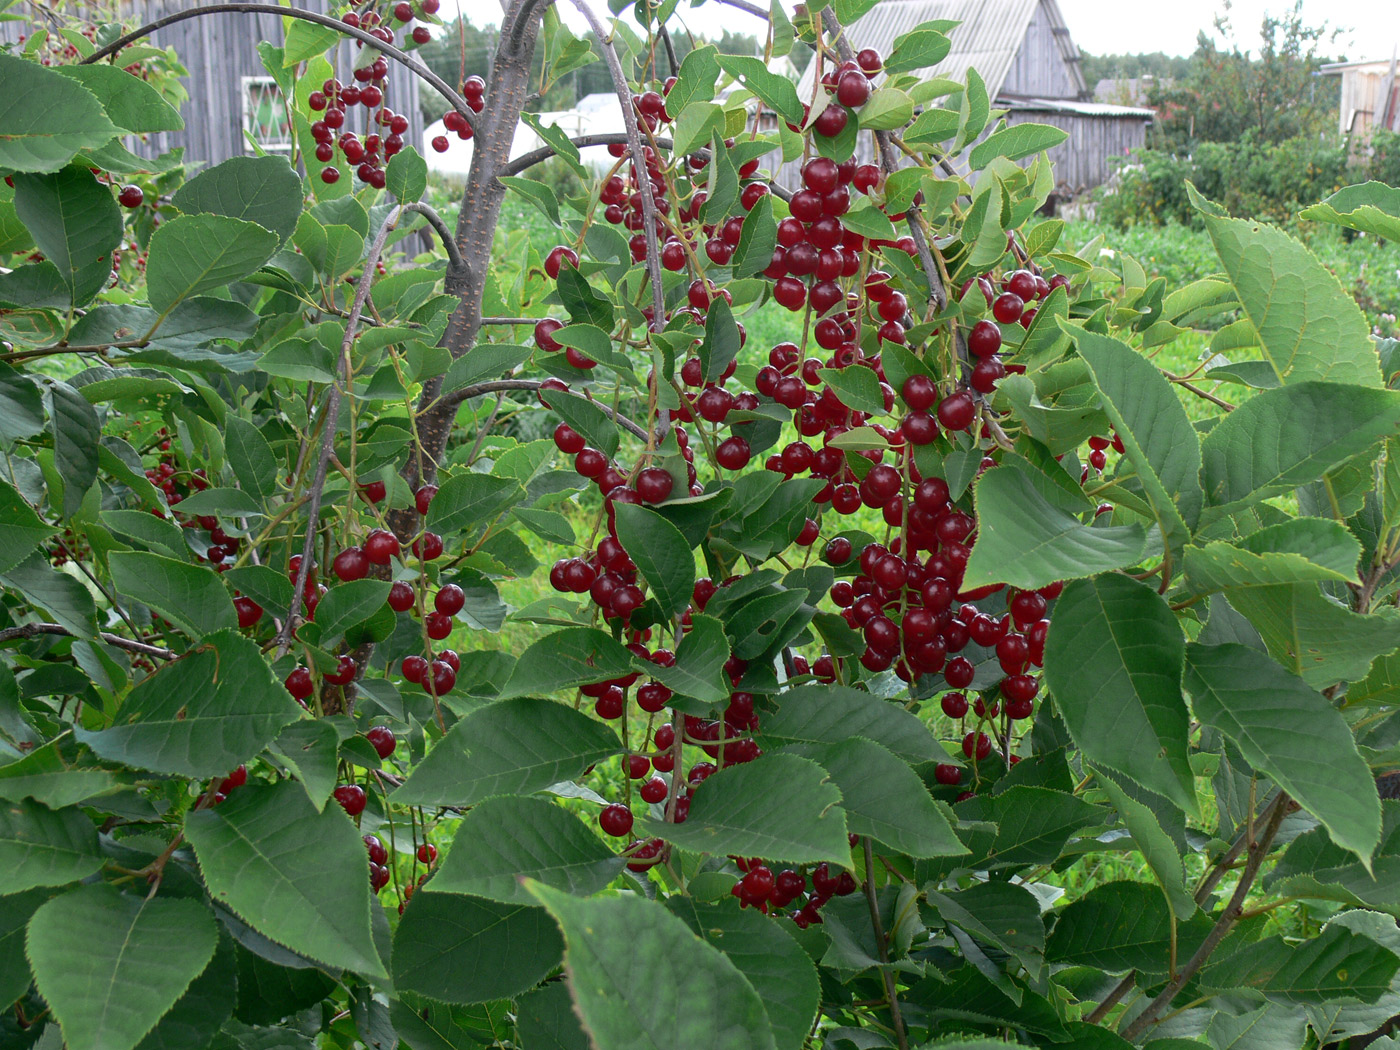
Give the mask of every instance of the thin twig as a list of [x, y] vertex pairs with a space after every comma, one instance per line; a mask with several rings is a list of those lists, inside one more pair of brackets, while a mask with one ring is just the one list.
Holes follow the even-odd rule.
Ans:
[[397, 47], [381, 40], [364, 30], [347, 25], [339, 18], [311, 11], [266, 3], [245, 3], [214, 4], [178, 11], [149, 23], [121, 37], [82, 60], [79, 64], [91, 64], [113, 55], [128, 44], [147, 36], [168, 25], [199, 16], [222, 13], [261, 13], [294, 18], [326, 26], [368, 45], [403, 65], [436, 89], [471, 126], [475, 127], [475, 114], [461, 95], [425, 65]]
[[1231, 411], [1237, 406], [1204, 390], [1183, 378], [1164, 371], [1163, 373], [1168, 380], [1181, 386], [1196, 395], [1222, 408], [1226, 411]]
[[1119, 983], [1085, 1019], [1088, 1023], [1095, 1024], [1101, 1021], [1122, 998], [1134, 987], [1136, 978], [1136, 970], [1129, 972]]
[[908, 1050], [908, 1040], [899, 1004], [893, 975], [889, 967], [889, 954], [874, 885], [874, 861], [873, 850], [869, 836], [862, 836], [865, 864], [865, 892], [881, 965], [880, 970], [895, 1031], [899, 1050]]
[[361, 313], [368, 298], [378, 262], [390, 232], [402, 214], [403, 207], [395, 207], [384, 220], [366, 257], [363, 272], [357, 286], [348, 319], [337, 366], [337, 377], [330, 390], [321, 417], [324, 422], [318, 464], [309, 495], [308, 524], [293, 594], [287, 617], [277, 637], [277, 650], [279, 659], [289, 648], [297, 617], [301, 610], [304, 589], [312, 567], [321, 501], [336, 431], [343, 386], [348, 386], [352, 379], [349, 365], [350, 351], [357, 333]]
[[[543, 381], [512, 378], [488, 381], [468, 386], [444, 395], [443, 400], [448, 403], [456, 403], [486, 394], [508, 391], [538, 391]], [[648, 436], [647, 431], [628, 417], [600, 401], [593, 401], [596, 405], [611, 416], [616, 423], [637, 437], [645, 441]]]
[[1249, 848], [1247, 861], [1234, 893], [1220, 917], [1197, 951], [1177, 975], [1147, 1006], [1121, 1034], [1130, 1042], [1134, 1042], [1155, 1022], [1157, 1015], [1204, 965], [1219, 944], [1231, 931], [1243, 912], [1243, 904], [1271, 847], [1287, 808], [1287, 794], [1280, 792], [1272, 805], [1267, 825], [1257, 840]]
[[[67, 628], [55, 623], [37, 622], [9, 628], [0, 629], [0, 644], [17, 639], [30, 639], [43, 635], [79, 637]], [[176, 658], [177, 654], [171, 651], [106, 632], [99, 632], [98, 637], [105, 643], [139, 654], [167, 660]]]
[[752, 15], [765, 21], [770, 21], [770, 16], [769, 12], [756, 5], [745, 0], [716, 0], [717, 3], [728, 5]]

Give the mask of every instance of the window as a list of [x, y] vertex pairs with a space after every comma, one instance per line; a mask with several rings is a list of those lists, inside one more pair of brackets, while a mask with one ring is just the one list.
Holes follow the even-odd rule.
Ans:
[[253, 143], [269, 152], [289, 153], [292, 145], [292, 134], [286, 106], [280, 91], [270, 76], [243, 76], [242, 81], [243, 121], [246, 151], [253, 152]]

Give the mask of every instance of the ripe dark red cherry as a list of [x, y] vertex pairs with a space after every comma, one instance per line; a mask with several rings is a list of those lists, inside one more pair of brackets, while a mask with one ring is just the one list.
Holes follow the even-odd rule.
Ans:
[[289, 673], [284, 683], [288, 691], [295, 699], [302, 700], [309, 698], [312, 694], [314, 687], [312, 677], [309, 670], [303, 667], [298, 667]]
[[338, 786], [333, 793], [335, 799], [350, 817], [355, 817], [364, 811], [367, 799], [364, 789], [356, 784]]
[[639, 793], [643, 800], [651, 804], [661, 803], [667, 796], [669, 787], [661, 777], [653, 777], [640, 787]]
[[432, 500], [438, 490], [438, 486], [434, 485], [425, 485], [418, 488], [415, 493], [415, 507], [419, 515], [426, 515]]
[[391, 587], [388, 599], [389, 606], [396, 612], [403, 612], [412, 608], [416, 602], [413, 590], [406, 582], [396, 581]]
[[719, 444], [715, 451], [715, 459], [719, 466], [728, 470], [739, 470], [746, 466], [751, 458], [751, 449], [749, 444], [744, 438], [737, 436], [731, 436]]
[[411, 682], [418, 683], [422, 681], [424, 674], [428, 669], [428, 662], [426, 658], [420, 655], [412, 655], [404, 657], [401, 666], [401, 670], [405, 679]]
[[552, 353], [562, 351], [565, 347], [553, 337], [555, 332], [564, 327], [563, 323], [554, 318], [547, 318], [535, 323], [533, 334], [536, 344], [541, 350]]
[[638, 473], [635, 484], [637, 494], [643, 502], [654, 504], [662, 503], [669, 497], [674, 486], [674, 480], [669, 472], [659, 467], [647, 467]]
[[952, 692], [944, 695], [940, 701], [940, 705], [945, 715], [951, 718], [960, 719], [966, 715], [968, 708], [968, 702], [965, 694], [958, 692]]
[[436, 861], [438, 854], [436, 847], [429, 843], [423, 843], [418, 847], [417, 854], [417, 859], [422, 863], [426, 865], [432, 865]]
[[958, 766], [944, 763], [938, 763], [935, 768], [935, 778], [940, 785], [951, 786], [957, 785], [961, 779], [962, 771]]
[[121, 206], [131, 209], [138, 207], [143, 203], [144, 197], [142, 189], [135, 185], [125, 185], [118, 194], [118, 201]]
[[825, 137], [834, 137], [838, 135], [845, 129], [849, 118], [846, 109], [834, 103], [827, 106], [812, 124], [814, 132]]
[[932, 378], [926, 375], [916, 374], [908, 377], [902, 385], [901, 394], [906, 404], [912, 409], [919, 411], [927, 410], [933, 405], [937, 397], [937, 388]]
[[552, 249], [546, 258], [544, 265], [546, 274], [552, 279], [557, 279], [564, 264], [566, 264], [575, 269], [579, 267], [579, 255], [571, 248], [561, 245]]
[[424, 561], [432, 561], [443, 555], [443, 542], [440, 536], [431, 532], [425, 532], [420, 539], [415, 540], [412, 545], [412, 551]]
[[396, 740], [392, 731], [387, 726], [373, 726], [366, 733], [366, 738], [373, 747], [381, 759], [385, 759], [392, 755], [396, 747]]
[[1008, 275], [1004, 283], [1006, 290], [1018, 296], [1024, 301], [1028, 301], [1036, 297], [1037, 287], [1035, 275], [1026, 270], [1018, 270]]
[[974, 422], [976, 414], [976, 405], [971, 396], [964, 391], [958, 391], [946, 397], [940, 402], [937, 412], [938, 419], [945, 429], [952, 431], [966, 430]]
[[858, 52], [856, 56], [856, 62], [865, 73], [871, 74], [881, 71], [883, 64], [882, 59], [878, 51], [872, 48], [866, 48]]
[[604, 808], [598, 818], [600, 828], [608, 835], [616, 837], [622, 837], [630, 833], [634, 822], [633, 814], [627, 806], [619, 803], [613, 803]]
[[391, 559], [400, 553], [400, 543], [393, 533], [386, 530], [375, 529], [367, 536], [363, 546], [364, 553], [371, 564], [386, 565], [390, 563]]
[[585, 439], [565, 423], [560, 423], [555, 429], [553, 436], [557, 448], [562, 452], [569, 455], [578, 454], [585, 446]]
[[994, 301], [992, 309], [993, 315], [998, 322], [1005, 324], [1012, 324], [1019, 320], [1024, 309], [1025, 303], [1021, 297], [1012, 292], [1005, 292]]
[[234, 599], [234, 605], [237, 615], [239, 627], [245, 629], [254, 626], [261, 618], [264, 611], [261, 606], [249, 598], [241, 596]]
[[368, 575], [370, 564], [370, 560], [359, 546], [352, 546], [340, 552], [335, 558], [332, 564], [332, 570], [338, 579], [344, 582], [362, 579]]
[[983, 320], [974, 324], [967, 337], [968, 348], [974, 356], [981, 358], [991, 357], [1000, 351], [1002, 344], [1002, 335], [994, 322]]
[[377, 865], [387, 865], [388, 857], [387, 851], [379, 838], [374, 835], [364, 835], [363, 840], [367, 849], [368, 857], [371, 863]]
[[948, 662], [944, 670], [944, 676], [949, 685], [957, 689], [963, 689], [971, 684], [975, 676], [975, 669], [971, 662], [963, 657], [956, 657]]
[[353, 658], [348, 655], [343, 655], [338, 658], [336, 671], [322, 675], [325, 681], [329, 684], [339, 686], [347, 685], [354, 681], [358, 668]]
[[979, 732], [975, 733], [970, 732], [965, 735], [962, 745], [962, 749], [966, 757], [973, 758], [974, 750], [978, 760], [987, 758], [990, 754], [992, 746], [992, 740], [984, 733]]
[[836, 97], [842, 105], [853, 109], [863, 106], [869, 98], [871, 93], [870, 82], [864, 74], [853, 70], [843, 74], [837, 84]]
[[463, 608], [465, 603], [465, 593], [461, 587], [456, 584], [449, 583], [440, 588], [434, 597], [434, 607], [436, 611], [447, 616], [453, 616]]

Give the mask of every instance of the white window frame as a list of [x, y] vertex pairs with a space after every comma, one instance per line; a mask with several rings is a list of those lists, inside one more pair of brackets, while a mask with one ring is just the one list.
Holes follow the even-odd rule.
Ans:
[[242, 128], [244, 135], [244, 148], [247, 153], [256, 152], [253, 144], [265, 151], [271, 153], [291, 154], [294, 132], [290, 123], [287, 128], [287, 138], [283, 141], [265, 141], [259, 138], [256, 131], [253, 88], [271, 89], [280, 99], [280, 90], [271, 76], [263, 75], [250, 75], [240, 77], [240, 91], [242, 110]]

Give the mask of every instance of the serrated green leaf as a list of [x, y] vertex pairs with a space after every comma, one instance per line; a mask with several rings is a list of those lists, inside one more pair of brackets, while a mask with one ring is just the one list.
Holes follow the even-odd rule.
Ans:
[[1009, 160], [1018, 160], [1058, 146], [1068, 138], [1068, 131], [1049, 125], [1026, 122], [1014, 124], [994, 132], [972, 149], [969, 158], [970, 168], [975, 171], [985, 167], [995, 158], [1003, 157]]
[[236, 627], [237, 620], [230, 596], [217, 575], [209, 569], [151, 553], [121, 551], [109, 555], [109, 564], [114, 584], [118, 592], [154, 608], [179, 629], [194, 636], [203, 636], [225, 628]]
[[27, 799], [0, 803], [0, 860], [8, 874], [7, 888], [16, 893], [40, 886], [60, 886], [86, 877], [101, 868], [103, 861], [98, 845], [96, 830], [91, 820], [76, 808], [53, 810], [38, 802]]
[[110, 188], [99, 184], [93, 173], [84, 167], [71, 166], [53, 174], [15, 174], [14, 208], [19, 219], [24, 223], [46, 260], [56, 268], [73, 306], [84, 306], [102, 289], [112, 274], [112, 253], [122, 239], [122, 221], [119, 208]]
[[165, 314], [183, 300], [202, 292], [221, 287], [254, 271], [269, 259], [278, 246], [279, 236], [255, 223], [217, 215], [180, 215], [163, 223], [152, 236], [147, 257], [147, 288], [151, 306]]
[[100, 99], [109, 119], [121, 129], [139, 134], [183, 130], [185, 125], [177, 109], [169, 104], [153, 86], [120, 66], [100, 63], [51, 67], [56, 71], [80, 83]]
[[64, 167], [79, 151], [102, 146], [111, 141], [120, 131], [108, 118], [96, 96], [86, 88], [36, 62], [5, 54], [0, 56], [0, 97], [7, 99], [8, 113], [6, 135], [0, 139], [0, 166], [20, 172], [54, 172]]
[[762, 747], [769, 749], [789, 744], [837, 744], [850, 737], [859, 736], [876, 742], [910, 764], [945, 760], [946, 756], [924, 723], [900, 705], [880, 698], [866, 691], [843, 686], [800, 686], [781, 694], [777, 711], [764, 716], [760, 723], [759, 738]]
[[619, 540], [650, 589], [652, 598], [657, 602], [662, 616], [669, 619], [683, 611], [690, 603], [696, 577], [695, 558], [690, 546], [678, 528], [654, 510], [635, 504], [614, 503], [616, 533]]
[[1341, 998], [1373, 1001], [1389, 990], [1391, 980], [1400, 966], [1400, 957], [1383, 944], [1338, 925], [1328, 925], [1319, 936], [1292, 944], [1279, 935], [1251, 944], [1203, 969], [1201, 979], [1203, 987], [1223, 990], [1243, 988], [1256, 989], [1272, 1000], [1296, 1003], [1319, 1003]]

